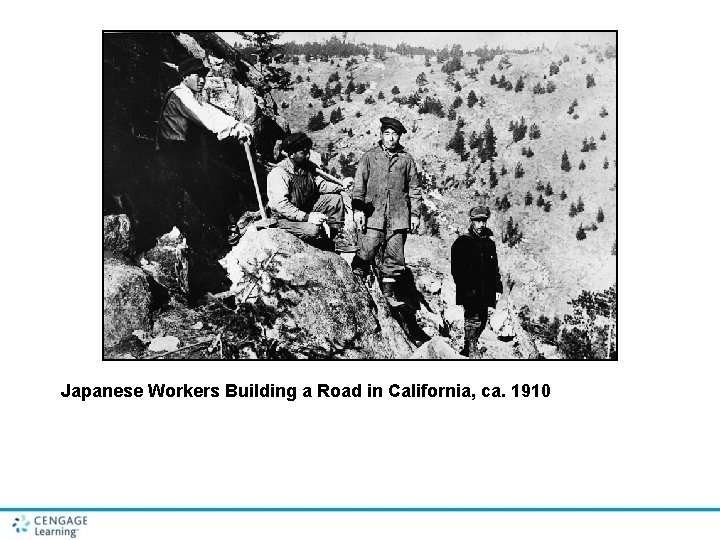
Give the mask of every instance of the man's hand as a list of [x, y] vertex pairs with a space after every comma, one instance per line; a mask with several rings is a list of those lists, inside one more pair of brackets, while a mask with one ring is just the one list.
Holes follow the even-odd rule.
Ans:
[[234, 137], [243, 142], [251, 140], [253, 136], [253, 129], [250, 125], [240, 122], [238, 122], [232, 129], [230, 132], [230, 136]]
[[327, 220], [327, 216], [325, 214], [318, 212], [310, 212], [308, 215], [308, 222], [318, 226], [320, 226]]
[[345, 177], [343, 180], [343, 188], [346, 192], [347, 191], [351, 190], [354, 184], [354, 178], [350, 177]]
[[356, 210], [353, 214], [354, 221], [357, 226], [359, 231], [365, 234], [366, 217], [363, 211]]
[[416, 232], [419, 226], [420, 220], [421, 219], [417, 216], [411, 216], [410, 220], [411, 226], [411, 232]]

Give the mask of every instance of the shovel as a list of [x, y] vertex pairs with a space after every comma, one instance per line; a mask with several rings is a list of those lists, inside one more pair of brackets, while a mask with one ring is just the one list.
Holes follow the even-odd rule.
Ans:
[[258, 202], [261, 216], [261, 220], [254, 222], [256, 227], [258, 230], [277, 226], [277, 220], [274, 218], [268, 218], [263, 205], [256, 173], [254, 162], [248, 141], [244, 141], [244, 146], [247, 159], [250, 169]]

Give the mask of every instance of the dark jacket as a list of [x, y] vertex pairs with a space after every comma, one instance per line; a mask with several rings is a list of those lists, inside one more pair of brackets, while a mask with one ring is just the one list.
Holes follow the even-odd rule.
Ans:
[[451, 247], [451, 272], [456, 285], [456, 304], [461, 305], [467, 305], [471, 304], [496, 307], [495, 292], [502, 292], [503, 288], [498, 266], [496, 247], [492, 237], [493, 233], [489, 228], [485, 228], [479, 236], [471, 229], [465, 234], [457, 238]]
[[[367, 216], [367, 226], [371, 228], [397, 230], [410, 228], [410, 214], [420, 216], [421, 195], [417, 170], [413, 159], [401, 145], [396, 153], [389, 153], [379, 144], [363, 155], [358, 164], [352, 197], [354, 209], [363, 209]], [[386, 224], [384, 212], [385, 205], [389, 200], [389, 210]]]

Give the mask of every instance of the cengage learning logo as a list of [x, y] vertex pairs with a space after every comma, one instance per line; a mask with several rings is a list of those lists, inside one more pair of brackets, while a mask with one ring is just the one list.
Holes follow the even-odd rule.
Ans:
[[26, 533], [30, 525], [30, 521], [26, 519], [26, 515], [22, 515], [20, 519], [16, 517], [13, 523], [13, 527], [16, 533], [20, 533], [21, 532]]

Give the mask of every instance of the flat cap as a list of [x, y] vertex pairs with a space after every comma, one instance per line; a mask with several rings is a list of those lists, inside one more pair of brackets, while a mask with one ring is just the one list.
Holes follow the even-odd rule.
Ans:
[[195, 73], [206, 76], [209, 71], [209, 67], [205, 66], [202, 60], [194, 57], [189, 57], [181, 62], [178, 66], [178, 71], [181, 77]]
[[469, 214], [471, 220], [483, 219], [486, 220], [490, 217], [490, 209], [486, 206], [477, 206], [470, 209]]
[[380, 117], [381, 129], [384, 130], [387, 128], [393, 129], [396, 133], [401, 134], [407, 133], [407, 131], [399, 120], [389, 117]]
[[283, 152], [290, 153], [307, 148], [312, 147], [312, 139], [307, 136], [304, 132], [299, 132], [288, 135], [282, 142], [280, 148]]

